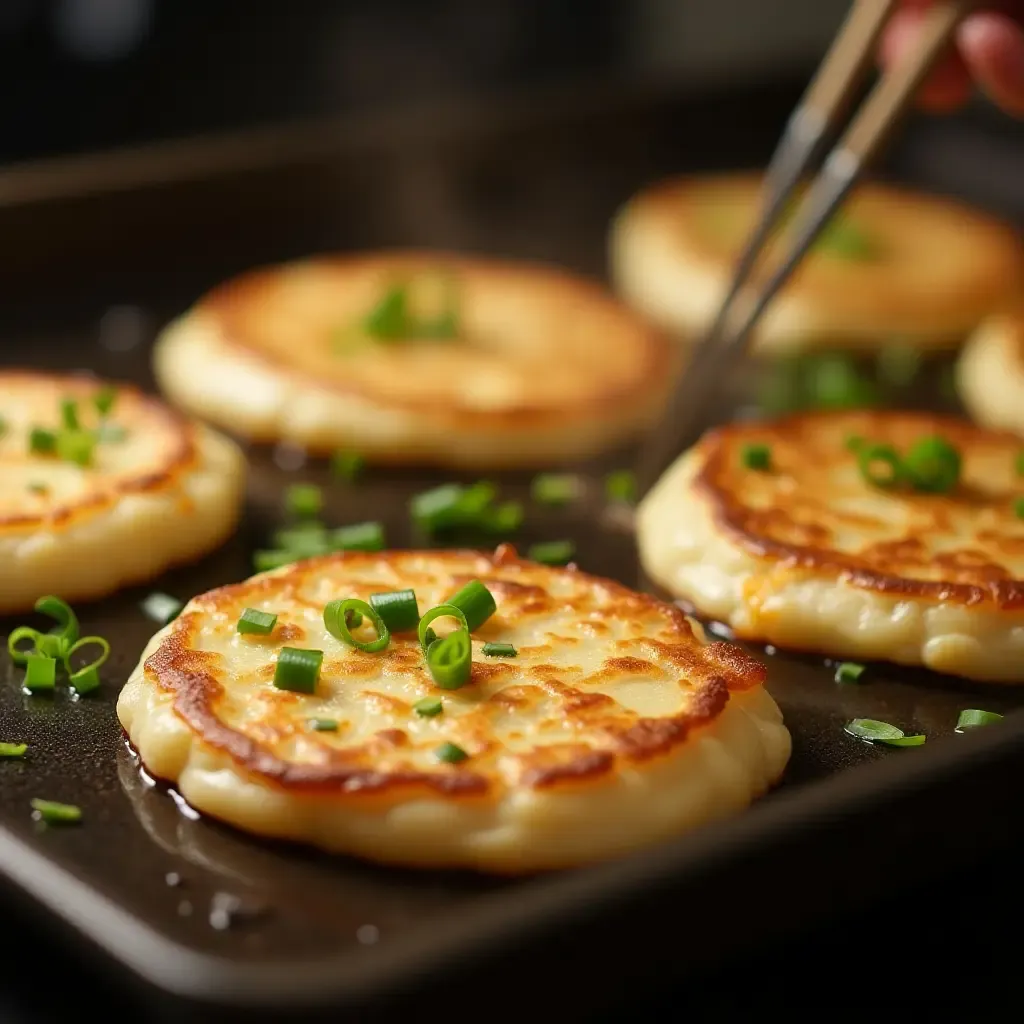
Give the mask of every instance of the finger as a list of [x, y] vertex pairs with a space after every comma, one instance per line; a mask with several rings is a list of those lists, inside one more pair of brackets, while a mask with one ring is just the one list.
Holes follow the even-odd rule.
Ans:
[[[933, 111], [946, 111], [962, 105], [969, 98], [971, 86], [970, 74], [960, 54], [953, 49], [939, 62], [919, 91], [917, 99], [920, 106]], [[918, 38], [924, 12], [916, 7], [899, 11], [890, 21], [882, 38], [881, 59], [883, 66], [888, 68], [905, 58], [915, 45]]]
[[1007, 16], [991, 13], [979, 13], [967, 19], [958, 31], [958, 45], [964, 61], [980, 87], [994, 102], [1010, 113], [1024, 115], [1024, 30]]

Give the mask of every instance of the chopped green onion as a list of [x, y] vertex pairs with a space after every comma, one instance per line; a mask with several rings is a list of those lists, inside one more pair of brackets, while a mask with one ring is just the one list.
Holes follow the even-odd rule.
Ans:
[[338, 721], [334, 719], [316, 718], [311, 721], [311, 726], [314, 731], [337, 731], [339, 726]]
[[34, 605], [34, 610], [39, 613], [55, 619], [59, 628], [57, 635], [69, 645], [74, 643], [80, 635], [80, 628], [78, 620], [70, 605], [61, 598], [52, 595], [48, 595], [38, 599]]
[[117, 389], [110, 386], [106, 386], [99, 390], [93, 397], [93, 403], [98, 413], [101, 417], [105, 417], [109, 415], [117, 399], [118, 395]]
[[1024, 476], [1024, 451], [1022, 451], [1016, 456], [1015, 465], [1017, 475]]
[[36, 642], [36, 653], [40, 654], [46, 657], [52, 657], [59, 660], [63, 657], [67, 650], [69, 645], [67, 641], [58, 634], [51, 632], [39, 635]]
[[468, 632], [475, 632], [496, 612], [497, 608], [495, 600], [492, 594], [486, 586], [478, 580], [471, 580], [446, 602], [464, 611]]
[[535, 502], [548, 505], [564, 505], [580, 498], [584, 489], [582, 480], [578, 475], [566, 473], [561, 474], [550, 473], [536, 475], [531, 482], [531, 497]]
[[872, 407], [878, 404], [879, 398], [877, 387], [859, 371], [856, 363], [849, 357], [832, 353], [814, 358], [806, 363], [807, 387], [812, 407], [823, 409], [842, 409]]
[[31, 452], [39, 454], [49, 454], [55, 451], [57, 443], [57, 436], [55, 432], [41, 428], [33, 428], [30, 433], [29, 438], [29, 447]]
[[52, 690], [55, 686], [57, 659], [34, 653], [26, 655], [26, 672], [24, 680], [24, 687], [31, 691]]
[[461, 747], [449, 742], [445, 742], [435, 750], [435, 756], [442, 762], [452, 764], [458, 763], [467, 759], [469, 755]]
[[410, 503], [410, 511], [413, 519], [420, 528], [431, 533], [444, 529], [462, 526], [487, 525], [487, 514], [497, 493], [495, 486], [487, 481], [480, 481], [469, 486], [451, 483], [442, 485], [414, 496]]
[[413, 709], [416, 714], [422, 717], [433, 717], [439, 714], [443, 711], [443, 703], [441, 697], [426, 697], [416, 701], [413, 705]]
[[300, 649], [285, 646], [281, 648], [277, 660], [272, 684], [279, 689], [310, 694], [314, 693], [320, 674], [324, 653], [320, 650]]
[[295, 526], [275, 531], [272, 540], [277, 549], [290, 553], [292, 561], [317, 555], [325, 554], [332, 549], [327, 529], [321, 522], [309, 521]]
[[252, 608], [245, 608], [237, 623], [236, 629], [239, 634], [247, 634], [268, 635], [273, 631], [278, 618], [278, 614]]
[[873, 259], [878, 253], [878, 247], [873, 238], [846, 217], [836, 216], [824, 228], [815, 243], [815, 250], [849, 260], [863, 261]]
[[848, 683], [858, 681], [865, 670], [865, 666], [860, 664], [849, 662], [843, 662], [838, 665], [835, 674], [835, 681], [839, 683]]
[[866, 444], [866, 439], [858, 435], [849, 435], [845, 440], [844, 445], [847, 450], [855, 453], [861, 449]]
[[[80, 696], [97, 689], [100, 684], [99, 670], [109, 657], [111, 648], [109, 642], [104, 638], [97, 636], [88, 636], [78, 640], [69, 647], [63, 657], [65, 669], [69, 675], [69, 679], [73, 687]], [[91, 645], [96, 645], [100, 647], [100, 654], [89, 663], [74, 671], [71, 666], [71, 658], [79, 649]]]
[[862, 446], [856, 453], [860, 472], [867, 482], [881, 488], [891, 488], [897, 486], [904, 478], [903, 463], [895, 449], [891, 445], [875, 444]]
[[745, 468], [753, 470], [766, 471], [771, 468], [771, 451], [769, 446], [765, 444], [745, 444], [741, 453], [742, 462]]
[[146, 597], [140, 606], [145, 615], [154, 621], [162, 625], [166, 625], [179, 614], [183, 607], [183, 603], [167, 594], [159, 592], [153, 592]]
[[948, 493], [955, 488], [960, 476], [961, 468], [961, 457], [959, 452], [942, 437], [934, 436], [920, 439], [908, 450], [903, 459], [904, 470], [916, 490], [927, 493]]
[[28, 745], [23, 743], [18, 744], [7, 742], [0, 742], [0, 758], [19, 758], [24, 756], [28, 749]]
[[253, 553], [253, 567], [258, 572], [264, 572], [283, 567], [296, 561], [298, 556], [288, 550], [260, 550]]
[[[390, 641], [390, 634], [387, 625], [375, 609], [368, 603], [356, 598], [333, 600], [326, 605], [323, 614], [323, 620], [328, 632], [337, 639], [351, 646], [368, 653], [375, 653], [385, 649]], [[372, 622], [377, 634], [374, 640], [367, 642], [357, 640], [350, 631], [349, 612], [356, 613]]]
[[451, 617], [458, 620], [462, 629], [468, 632], [469, 628], [466, 615], [462, 609], [453, 603], [449, 603], [436, 606], [427, 611], [420, 620], [417, 628], [419, 642], [424, 652], [438, 639], [434, 630], [429, 628], [429, 624], [440, 617]]
[[363, 320], [363, 328], [366, 334], [380, 340], [397, 340], [407, 336], [409, 329], [409, 319], [407, 309], [407, 286], [403, 283], [396, 283], [388, 289], [378, 303]]
[[316, 517], [323, 508], [323, 495], [321, 489], [315, 485], [309, 484], [295, 484], [288, 487], [285, 497], [286, 508], [290, 515], [300, 518], [310, 519]]
[[869, 719], [855, 719], [846, 724], [845, 731], [855, 737], [873, 742], [878, 742], [891, 746], [907, 747], [923, 745], [927, 737], [921, 735], [906, 736], [902, 730], [888, 723]]
[[486, 642], [482, 648], [482, 652], [485, 656], [492, 657], [517, 657], [518, 652], [514, 645], [507, 643], [502, 643]]
[[386, 547], [385, 531], [383, 525], [376, 521], [370, 521], [337, 528], [330, 535], [330, 546], [332, 550], [373, 552], [382, 550]]
[[472, 648], [469, 633], [463, 629], [459, 629], [442, 638], [431, 643], [426, 652], [427, 667], [435, 683], [443, 689], [454, 690], [466, 685], [470, 680], [472, 664]]
[[536, 543], [528, 549], [527, 556], [529, 560], [548, 565], [566, 565], [575, 555], [575, 544], [568, 540], [553, 541]]
[[1004, 715], [977, 709], [965, 709], [960, 712], [956, 727], [956, 731], [989, 725], [1002, 720]]
[[1014, 512], [1017, 518], [1024, 520], [1024, 497], [1019, 497], [1014, 500], [1013, 507]]
[[82, 810], [77, 806], [37, 798], [33, 798], [30, 803], [33, 811], [33, 817], [48, 824], [78, 823], [82, 817]]
[[342, 451], [338, 451], [331, 457], [331, 471], [334, 476], [352, 482], [361, 476], [366, 464], [365, 458], [358, 453]]
[[92, 461], [96, 440], [93, 435], [85, 431], [64, 430], [57, 435], [56, 446], [57, 455], [61, 460], [74, 463], [83, 467], [89, 466]]
[[876, 363], [878, 376], [883, 382], [891, 387], [906, 388], [918, 374], [921, 367], [922, 359], [920, 351], [912, 346], [904, 344], [890, 344], [881, 349], [877, 357]]
[[369, 603], [383, 621], [389, 632], [394, 633], [408, 631], [416, 628], [420, 618], [415, 592], [411, 589], [370, 594]]
[[[31, 627], [23, 626], [17, 628], [8, 636], [7, 647], [10, 658], [15, 665], [24, 666], [29, 655], [38, 650], [40, 640], [44, 635]], [[18, 647], [20, 641], [27, 638], [31, 640], [31, 647]]]
[[523, 505], [519, 502], [509, 501], [495, 507], [485, 509], [481, 515], [480, 524], [487, 532], [498, 535], [508, 535], [516, 532], [522, 524], [525, 516]]
[[60, 404], [60, 420], [64, 425], [64, 430], [81, 430], [81, 424], [78, 420], [78, 403], [72, 398], [63, 398]]
[[610, 501], [631, 504], [635, 501], [637, 488], [635, 474], [629, 470], [620, 470], [609, 473], [604, 480], [606, 498]]

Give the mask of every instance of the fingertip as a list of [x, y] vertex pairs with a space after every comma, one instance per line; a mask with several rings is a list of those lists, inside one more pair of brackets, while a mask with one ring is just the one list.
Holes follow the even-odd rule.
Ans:
[[958, 33], [958, 44], [965, 63], [980, 87], [995, 103], [1014, 114], [1024, 114], [1024, 30], [1010, 18], [996, 13], [981, 12], [966, 19]]

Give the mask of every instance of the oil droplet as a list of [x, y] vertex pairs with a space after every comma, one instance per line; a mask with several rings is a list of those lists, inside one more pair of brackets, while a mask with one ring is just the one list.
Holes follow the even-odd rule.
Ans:
[[773, 656], [777, 654], [777, 648], [773, 645], [769, 644], [764, 646], [764, 653], [768, 656]]
[[379, 930], [376, 926], [367, 924], [359, 927], [356, 932], [357, 939], [361, 944], [368, 945], [372, 945], [377, 943], [379, 939]]
[[264, 905], [244, 899], [234, 894], [222, 892], [214, 893], [211, 901], [209, 919], [211, 926], [217, 930], [226, 930], [234, 924], [252, 920], [266, 913], [267, 909]]
[[168, 872], [165, 876], [165, 883], [170, 887], [179, 887], [182, 883], [182, 879], [180, 874], [176, 872]]

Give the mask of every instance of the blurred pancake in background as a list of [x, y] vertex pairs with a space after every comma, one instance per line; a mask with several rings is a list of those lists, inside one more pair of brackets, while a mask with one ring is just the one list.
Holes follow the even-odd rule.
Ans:
[[957, 389], [965, 408], [976, 421], [987, 426], [1011, 430], [1024, 436], [1024, 304], [1015, 310], [995, 315], [986, 320], [969, 339], [957, 366]]
[[[1019, 294], [1024, 280], [1024, 246], [1011, 228], [984, 214], [947, 198], [924, 195], [876, 183], [859, 186], [763, 318], [755, 334], [755, 351], [769, 355], [831, 349], [872, 354], [895, 341], [920, 352], [944, 351], [956, 346], [988, 315]], [[611, 272], [617, 292], [632, 306], [685, 341], [693, 340], [712, 320], [759, 207], [761, 178], [753, 173], [675, 178], [642, 191], [620, 209], [609, 236]]]
[[165, 330], [155, 349], [155, 370], [160, 386], [174, 403], [235, 433], [259, 441], [296, 443], [317, 454], [349, 448], [376, 462], [474, 468], [530, 467], [592, 456], [629, 440], [658, 413], [671, 375], [674, 347], [658, 328], [617, 301], [598, 284], [553, 267], [437, 253], [400, 253], [319, 258], [247, 273], [216, 288]]

